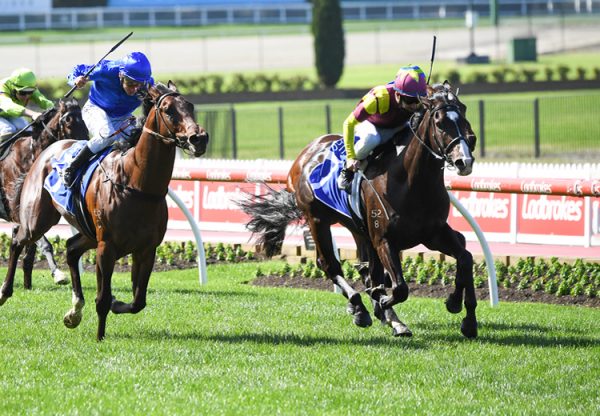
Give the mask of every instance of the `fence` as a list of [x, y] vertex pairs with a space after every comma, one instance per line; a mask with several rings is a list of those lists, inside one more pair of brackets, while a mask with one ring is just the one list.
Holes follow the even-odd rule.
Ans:
[[[274, 24], [309, 23], [312, 18], [312, 5], [308, 3], [287, 3], [283, 1], [279, 4], [267, 4], [253, 3], [246, 5], [221, 5], [118, 8], [112, 7], [76, 8], [62, 8], [40, 11], [12, 12], [10, 8], [0, 11], [0, 30], [76, 29], [114, 27], [145, 26], [149, 27], [162, 26], [201, 26], [221, 24]], [[443, 1], [421, 0], [398, 2], [385, 1], [377, 2], [341, 2], [342, 12], [345, 20], [373, 20], [463, 18], [467, 10], [472, 9], [483, 16], [490, 16], [490, 0], [449, 0]], [[592, 14], [600, 11], [600, 0], [505, 0], [498, 3], [498, 15], [503, 16], [558, 15], [565, 14]]]
[[[487, 160], [540, 160], [551, 161], [600, 160], [600, 125], [597, 121], [597, 116], [600, 112], [600, 92], [589, 94], [546, 96], [538, 98], [491, 97], [483, 99], [462, 97], [468, 108], [467, 116], [478, 138], [477, 149], [480, 158]], [[328, 103], [320, 102], [267, 104], [244, 104], [224, 106], [218, 108], [198, 107], [198, 120], [212, 135], [207, 155], [214, 158], [251, 159], [293, 159], [309, 141], [326, 133], [339, 133], [344, 119], [356, 104], [356, 100], [336, 100]]]

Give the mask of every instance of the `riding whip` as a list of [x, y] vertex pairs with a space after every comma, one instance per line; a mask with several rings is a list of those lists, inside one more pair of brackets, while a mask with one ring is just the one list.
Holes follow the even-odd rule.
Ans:
[[436, 37], [434, 34], [433, 38], [432, 55], [431, 54], [430, 68], [427, 80], [427, 84], [429, 84], [430, 79], [432, 71], [435, 56], [436, 46]]
[[[84, 78], [87, 78], [91, 73], [108, 55], [114, 51], [123, 43], [130, 37], [134, 34], [131, 32], [127, 35], [111, 48], [99, 61], [90, 68], [84, 76]], [[68, 97], [78, 88], [75, 84], [63, 97], [63, 99]]]

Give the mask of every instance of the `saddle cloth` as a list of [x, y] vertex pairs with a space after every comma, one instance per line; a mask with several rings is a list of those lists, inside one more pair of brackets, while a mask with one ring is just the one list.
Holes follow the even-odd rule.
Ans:
[[[44, 182], [44, 188], [48, 191], [55, 202], [72, 215], [75, 215], [76, 205], [74, 199], [73, 189], [65, 186], [62, 178], [64, 170], [71, 162], [86, 144], [86, 141], [77, 141], [51, 162], [52, 168], [51, 172], [46, 178]], [[85, 195], [92, 175], [95, 170], [103, 159], [109, 154], [112, 148], [110, 147], [93, 156], [87, 166], [83, 166], [80, 170], [75, 173], [77, 177], [81, 176], [81, 179], [75, 181], [73, 188], [77, 187], [81, 195]]]
[[[342, 169], [343, 169], [346, 158], [346, 152], [343, 140], [342, 138], [332, 143], [322, 163], [318, 164], [309, 174], [308, 182], [311, 187], [316, 198], [327, 206], [352, 220], [352, 216], [350, 210], [349, 197], [348, 193], [338, 188], [337, 179]], [[359, 175], [355, 175], [355, 183]], [[353, 186], [353, 191], [359, 187]]]

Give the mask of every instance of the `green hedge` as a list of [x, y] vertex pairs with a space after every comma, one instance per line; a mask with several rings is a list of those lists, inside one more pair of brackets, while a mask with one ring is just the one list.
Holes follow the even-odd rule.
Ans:
[[[275, 74], [267, 74], [263, 73], [251, 74], [234, 73], [226, 76], [216, 74], [185, 77], [176, 77], [172, 79], [182, 94], [208, 94], [254, 92], [304, 91], [321, 89], [319, 81], [304, 75], [297, 75], [286, 77]], [[600, 68], [587, 69], [580, 67], [571, 67], [562, 65], [544, 67], [543, 71], [524, 66], [520, 67], [504, 66], [490, 67], [485, 70], [476, 70], [468, 73], [461, 70], [450, 70], [433, 74], [431, 82], [439, 82], [447, 79], [454, 85], [462, 83], [495, 83], [537, 81], [584, 80], [600, 80]], [[70, 88], [66, 83], [60, 80], [40, 80], [39, 85], [41, 90], [50, 98], [57, 99], [63, 96]], [[75, 97], [87, 96], [87, 90], [76, 92]]]

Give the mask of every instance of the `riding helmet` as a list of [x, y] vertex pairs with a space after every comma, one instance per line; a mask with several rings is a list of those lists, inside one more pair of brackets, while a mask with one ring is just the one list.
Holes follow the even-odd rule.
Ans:
[[415, 65], [416, 66], [409, 66], [401, 67], [397, 73], [394, 83], [394, 90], [405, 96], [415, 97], [427, 95], [427, 91], [426, 78], [424, 73], [420, 67]]
[[122, 61], [120, 68], [121, 73], [127, 77], [135, 81], [145, 83], [152, 81], [152, 72], [150, 63], [145, 55], [140, 52], [131, 52]]
[[37, 87], [37, 80], [35, 75], [30, 69], [26, 68], [18, 68], [13, 71], [9, 79], [12, 83], [17, 91], [34, 91]]

